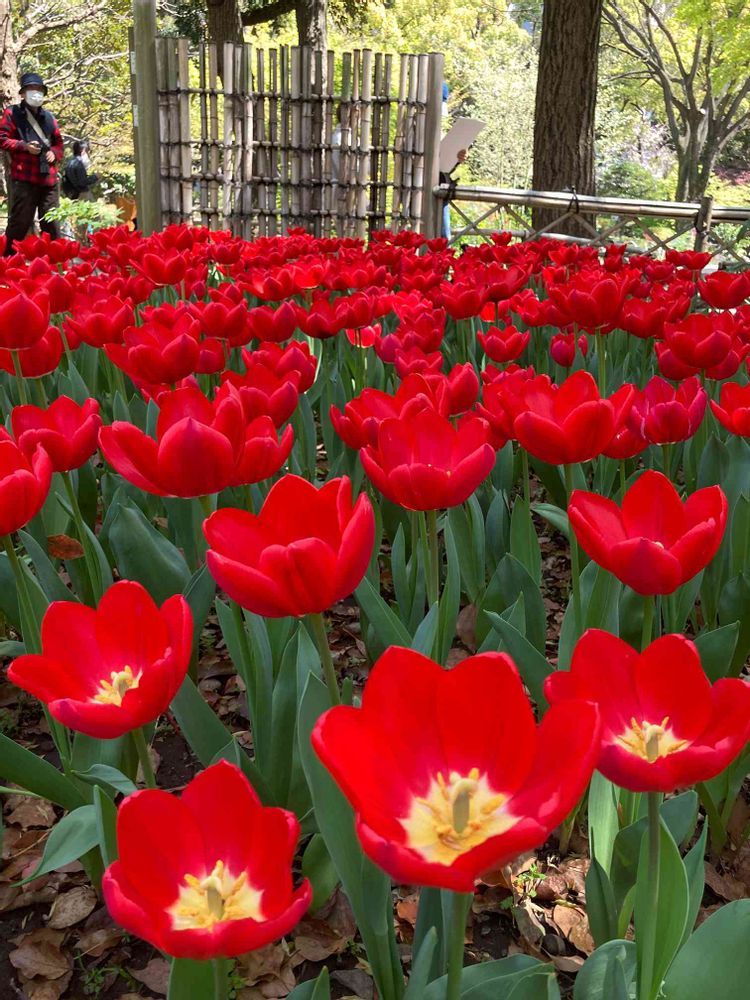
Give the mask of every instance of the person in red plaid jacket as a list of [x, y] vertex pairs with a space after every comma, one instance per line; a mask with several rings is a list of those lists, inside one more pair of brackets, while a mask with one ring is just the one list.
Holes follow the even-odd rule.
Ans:
[[15, 253], [14, 241], [23, 239], [28, 233], [38, 212], [41, 229], [55, 239], [59, 236], [58, 223], [45, 219], [45, 214], [59, 203], [58, 178], [58, 166], [64, 155], [63, 141], [54, 115], [41, 107], [48, 89], [37, 73], [26, 73], [21, 77], [20, 86], [21, 103], [6, 108], [0, 120], [0, 148], [9, 153], [11, 165], [12, 200], [6, 233], [5, 256]]

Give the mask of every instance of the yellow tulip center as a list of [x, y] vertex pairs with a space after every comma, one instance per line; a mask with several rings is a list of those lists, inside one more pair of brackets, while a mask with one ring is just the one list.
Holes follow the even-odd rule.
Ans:
[[503, 809], [508, 797], [491, 789], [485, 776], [480, 776], [479, 768], [472, 768], [466, 776], [452, 771], [447, 780], [440, 771], [432, 781], [427, 797], [415, 797], [408, 816], [400, 820], [406, 832], [408, 845], [429, 861], [449, 865], [459, 856], [471, 850], [491, 837], [496, 836], [513, 825], [514, 819]]
[[110, 680], [100, 680], [98, 691], [93, 700], [98, 703], [111, 704], [121, 706], [125, 694], [128, 690], [138, 687], [141, 674], [134, 675], [130, 666], [125, 666], [120, 672], [113, 671], [110, 676]]
[[201, 879], [188, 873], [184, 877], [184, 884], [180, 887], [178, 899], [168, 910], [172, 918], [172, 925], [175, 930], [200, 929], [210, 929], [217, 923], [248, 918], [258, 920], [262, 918], [260, 902], [262, 893], [248, 885], [246, 871], [235, 877], [229, 872], [222, 860], [217, 862], [210, 874]]
[[680, 751], [688, 745], [688, 741], [677, 739], [669, 726], [669, 718], [667, 715], [659, 725], [644, 720], [639, 724], [635, 718], [631, 718], [630, 727], [624, 734], [616, 737], [616, 742], [623, 746], [631, 752], [652, 763], [661, 758]]

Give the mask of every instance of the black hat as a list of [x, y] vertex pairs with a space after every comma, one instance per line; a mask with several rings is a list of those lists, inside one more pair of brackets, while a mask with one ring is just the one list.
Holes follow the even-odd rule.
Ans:
[[42, 89], [46, 95], [48, 89], [40, 75], [32, 72], [28, 72], [21, 75], [20, 86], [20, 92], [27, 88], [36, 86]]

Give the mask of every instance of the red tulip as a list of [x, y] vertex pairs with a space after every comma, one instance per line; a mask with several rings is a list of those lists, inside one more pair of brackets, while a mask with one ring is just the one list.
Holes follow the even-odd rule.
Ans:
[[704, 671], [695, 644], [681, 635], [667, 635], [654, 641], [640, 654], [620, 638], [592, 628], [583, 634], [574, 651], [570, 671], [557, 671], [546, 678], [545, 693], [551, 705], [560, 707], [569, 699], [596, 703], [602, 723], [597, 769], [613, 783], [635, 792], [658, 791], [667, 792], [711, 779], [721, 773], [737, 756], [750, 738], [750, 685], [739, 679], [719, 679], [712, 687]]
[[11, 350], [22, 350], [32, 347], [46, 335], [50, 319], [49, 297], [46, 292], [37, 291], [33, 299], [22, 291], [11, 287], [2, 287], [0, 291], [0, 348]]
[[593, 459], [602, 453], [622, 425], [632, 400], [633, 386], [624, 386], [610, 399], [600, 397], [596, 383], [589, 372], [578, 371], [566, 379], [559, 387], [543, 376], [518, 383], [516, 398], [511, 405], [514, 412], [513, 435], [528, 452], [546, 462], [553, 464], [571, 464]]
[[297, 476], [287, 475], [274, 483], [258, 515], [239, 509], [221, 508], [204, 522], [204, 533], [210, 547], [206, 557], [209, 571], [222, 589], [241, 606], [257, 614], [269, 617], [300, 616], [324, 611], [353, 592], [362, 580], [372, 554], [375, 527], [373, 509], [365, 493], [353, 504], [350, 481], [347, 477], [331, 480], [319, 489]]
[[721, 386], [719, 402], [710, 401], [711, 408], [718, 421], [732, 433], [737, 435], [750, 437], [750, 384], [742, 386], [737, 383], [729, 382]]
[[340, 706], [324, 713], [312, 733], [313, 747], [355, 809], [358, 835], [365, 853], [399, 883], [437, 886], [462, 892], [472, 892], [475, 879], [487, 870], [497, 868], [544, 841], [575, 805], [589, 781], [599, 747], [597, 710], [584, 700], [551, 707], [538, 728], [513, 661], [504, 654], [488, 653], [467, 658], [449, 671], [415, 651], [391, 646], [370, 671], [360, 708]]
[[641, 595], [670, 594], [702, 570], [717, 552], [725, 530], [727, 515], [727, 499], [719, 486], [712, 486], [699, 490], [682, 503], [676, 490], [667, 477], [649, 469], [625, 492], [621, 508], [612, 500], [596, 494], [578, 490], [573, 492], [568, 508], [570, 523], [581, 546], [592, 559]]
[[743, 304], [750, 295], [750, 271], [736, 273], [720, 270], [708, 275], [702, 280], [698, 280], [697, 287], [702, 299], [713, 308], [725, 310], [735, 308]]
[[251, 421], [260, 416], [269, 416], [276, 427], [281, 427], [291, 416], [296, 408], [299, 398], [296, 373], [291, 371], [285, 375], [279, 375], [270, 368], [260, 364], [250, 366], [245, 374], [229, 371], [222, 374], [222, 386], [217, 394], [217, 399], [227, 394], [231, 389], [233, 394], [238, 395], [243, 407], [245, 421]]
[[252, 351], [243, 351], [243, 359], [248, 373], [257, 364], [273, 371], [277, 377], [293, 381], [300, 394], [305, 392], [314, 384], [318, 362], [316, 357], [311, 352], [308, 344], [303, 341], [292, 340], [283, 347], [276, 343], [262, 342]]
[[108, 588], [96, 609], [71, 601], [56, 601], [49, 606], [41, 623], [42, 655], [23, 655], [12, 663], [7, 675], [11, 681], [46, 704], [52, 716], [67, 727], [100, 739], [113, 739], [151, 722], [166, 710], [186, 676], [192, 648], [192, 613], [182, 595], [172, 596], [159, 608], [142, 585], [132, 581], [121, 581]]
[[117, 813], [117, 839], [119, 858], [106, 871], [101, 885], [107, 906], [115, 922], [171, 956], [201, 960], [233, 957], [260, 948], [285, 935], [296, 925], [311, 904], [312, 891], [307, 879], [294, 891], [292, 880], [292, 864], [299, 835], [299, 823], [292, 813], [276, 807], [264, 807], [241, 769], [222, 760], [191, 779], [180, 798], [160, 790], [141, 790], [125, 798]]
[[696, 432], [703, 418], [708, 396], [695, 376], [684, 381], [676, 390], [660, 377], [654, 375], [636, 398], [628, 422], [632, 429], [652, 444], [664, 444], [687, 440]]
[[32, 457], [38, 444], [42, 445], [50, 458], [55, 472], [64, 472], [79, 468], [93, 455], [97, 448], [97, 439], [101, 421], [98, 402], [90, 397], [80, 406], [67, 396], [59, 396], [46, 410], [32, 405], [15, 406], [11, 414], [13, 433], [20, 448], [28, 458]]
[[4, 428], [0, 428], [0, 536], [10, 534], [27, 524], [40, 510], [48, 495], [53, 469], [49, 456], [41, 446], [36, 447], [31, 457], [27, 457]]
[[456, 506], [466, 501], [492, 470], [495, 460], [495, 450], [489, 442], [489, 427], [486, 421], [471, 414], [461, 419], [457, 426], [431, 408], [423, 408], [416, 412], [382, 421], [378, 429], [377, 446], [366, 445], [359, 453], [366, 474], [383, 495], [393, 502], [411, 510], [432, 510]]
[[[144, 322], [141, 327], [130, 327], [124, 331], [124, 345], [109, 343], [105, 345], [106, 354], [114, 363], [136, 381], [154, 384], [172, 384], [198, 370], [200, 349], [200, 326], [183, 304], [177, 306], [165, 305], [143, 312]], [[223, 350], [220, 357], [223, 363]]]
[[565, 334], [561, 333], [553, 335], [550, 342], [550, 354], [553, 360], [562, 367], [567, 368], [571, 367], [575, 360], [577, 346], [583, 358], [588, 355], [588, 341], [585, 335], [581, 334], [577, 338], [573, 332]]
[[498, 363], [504, 363], [515, 361], [524, 351], [530, 341], [530, 332], [519, 332], [514, 326], [509, 325], [500, 329], [494, 326], [490, 327], [486, 333], [477, 332], [477, 338], [482, 348], [490, 359]]
[[165, 253], [144, 253], [140, 259], [132, 258], [131, 263], [137, 270], [156, 286], [167, 286], [180, 284], [184, 279], [191, 262], [190, 254], [186, 253], [181, 253], [175, 250], [171, 250]]
[[[45, 335], [31, 347], [17, 351], [22, 375], [27, 378], [38, 378], [55, 371], [60, 361], [63, 351], [63, 345], [61, 336], [57, 327], [49, 326]], [[13, 374], [15, 371], [13, 357], [10, 350], [0, 349], [0, 369]]]
[[159, 396], [160, 409], [155, 440], [133, 425], [120, 420], [100, 430], [100, 445], [104, 455], [117, 472], [146, 492], [162, 496], [197, 497], [217, 493], [228, 487], [262, 481], [277, 472], [286, 460], [293, 444], [293, 428], [287, 427], [280, 441], [272, 421], [268, 416], [262, 416], [246, 424], [240, 399], [235, 391], [219, 396], [212, 404], [198, 388], [186, 387]]
[[710, 261], [712, 256], [711, 253], [685, 250], [684, 251], [672, 250], [668, 250], [666, 254], [666, 261], [670, 264], [686, 269], [692, 272], [699, 272], [705, 268]]
[[216, 296], [212, 302], [197, 302], [190, 305], [191, 314], [198, 320], [203, 335], [211, 339], [220, 341], [225, 340], [232, 346], [244, 345], [251, 339], [252, 335], [249, 326], [247, 305], [243, 298], [239, 303]]
[[723, 362], [731, 350], [737, 334], [736, 320], [731, 313], [692, 313], [679, 322], [665, 325], [665, 343], [679, 361], [697, 370], [714, 368]]
[[431, 373], [440, 374], [444, 359], [443, 354], [439, 351], [427, 353], [417, 346], [405, 350], [397, 349], [395, 353], [394, 362], [398, 377], [404, 379], [411, 374], [426, 374]]
[[251, 336], [261, 341], [274, 342], [282, 342], [290, 339], [301, 326], [306, 315], [304, 309], [292, 302], [284, 302], [275, 309], [268, 306], [261, 306], [250, 310], [248, 314], [248, 323]]
[[124, 338], [125, 330], [134, 324], [134, 311], [130, 302], [123, 302], [118, 296], [108, 295], [91, 298], [83, 293], [76, 299], [72, 313], [65, 321], [65, 329], [69, 336], [71, 332], [77, 340], [99, 348], [109, 343], [121, 344]]

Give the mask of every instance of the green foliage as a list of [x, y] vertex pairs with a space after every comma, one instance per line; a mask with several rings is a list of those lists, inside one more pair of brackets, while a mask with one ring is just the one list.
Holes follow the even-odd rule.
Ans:
[[98, 201], [73, 200], [62, 197], [59, 206], [46, 212], [46, 217], [59, 222], [68, 224], [72, 227], [86, 226], [93, 231], [114, 226], [120, 221], [118, 209], [113, 205]]

